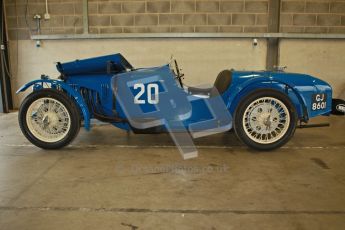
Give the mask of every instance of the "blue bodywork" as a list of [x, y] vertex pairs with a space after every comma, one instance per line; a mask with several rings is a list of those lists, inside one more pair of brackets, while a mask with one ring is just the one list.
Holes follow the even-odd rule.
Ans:
[[[81, 115], [84, 122], [84, 126], [88, 131], [90, 128], [90, 118], [100, 118], [96, 115], [101, 113], [102, 117], [117, 117], [119, 122], [108, 121], [120, 129], [131, 130], [129, 123], [125, 122], [126, 118], [123, 109], [115, 98], [112, 85], [112, 79], [120, 77], [127, 77], [131, 75], [139, 75], [145, 77], [169, 73], [167, 77], [175, 78], [174, 72], [171, 70], [169, 65], [165, 65], [158, 67], [134, 69], [124, 57], [120, 54], [111, 55], [57, 64], [57, 69], [61, 73], [60, 80], [53, 80], [46, 77], [32, 81], [22, 86], [16, 93], [22, 92], [32, 86], [34, 90], [39, 90], [48, 86], [49, 87], [65, 91], [74, 101], [80, 109]], [[311, 118], [321, 115], [329, 115], [332, 109], [332, 89], [329, 84], [317, 78], [305, 74], [289, 73], [278, 71], [240, 71], [232, 70], [232, 82], [225, 92], [220, 95], [232, 115], [234, 115], [237, 107], [241, 102], [241, 100], [254, 91], [260, 89], [272, 89], [286, 94], [294, 105], [298, 114], [299, 120], [306, 122]], [[183, 122], [186, 126], [191, 122], [207, 119], [211, 116], [202, 101], [195, 98], [191, 100], [192, 110], [192, 116]], [[327, 100], [326, 107], [321, 109], [315, 110], [312, 109], [312, 99], [314, 94], [327, 94]], [[90, 102], [97, 104], [96, 108], [90, 106]], [[149, 109], [144, 104], [143, 109]]]

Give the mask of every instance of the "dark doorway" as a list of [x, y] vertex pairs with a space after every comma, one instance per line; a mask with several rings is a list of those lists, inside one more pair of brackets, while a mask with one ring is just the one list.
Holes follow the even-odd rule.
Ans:
[[8, 55], [8, 45], [5, 20], [4, 4], [3, 0], [0, 0], [0, 8], [1, 12], [0, 23], [0, 74], [0, 112], [4, 112], [5, 113], [9, 112], [10, 109], [13, 109], [13, 106], [11, 90], [10, 71]]

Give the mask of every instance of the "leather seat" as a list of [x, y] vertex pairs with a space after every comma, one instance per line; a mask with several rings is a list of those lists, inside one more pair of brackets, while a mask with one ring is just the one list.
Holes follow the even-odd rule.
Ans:
[[214, 86], [211, 88], [200, 88], [190, 87], [189, 86], [188, 91], [190, 94], [201, 95], [207, 95], [211, 97], [223, 94], [230, 86], [232, 81], [232, 72], [229, 70], [222, 70], [218, 75], [214, 83]]
[[229, 70], [222, 70], [218, 75], [214, 83], [214, 86], [217, 90], [219, 94], [223, 94], [229, 87], [231, 85], [232, 79], [232, 72]]

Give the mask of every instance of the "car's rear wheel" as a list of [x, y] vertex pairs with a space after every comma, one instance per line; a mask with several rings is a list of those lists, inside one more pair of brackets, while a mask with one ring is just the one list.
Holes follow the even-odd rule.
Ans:
[[295, 131], [297, 122], [297, 114], [295, 109], [289, 98], [285, 95], [277, 91], [264, 89], [256, 91], [245, 98], [241, 102], [235, 113], [235, 131], [240, 140], [250, 147], [259, 150], [271, 150], [282, 146], [292, 137]]
[[19, 122], [21, 130], [27, 139], [33, 144], [44, 149], [57, 149], [66, 146], [75, 138], [79, 131], [80, 127], [80, 117], [79, 112], [74, 103], [64, 92], [62, 92], [50, 89], [43, 89], [41, 90], [35, 91], [26, 97], [21, 106], [19, 112]]

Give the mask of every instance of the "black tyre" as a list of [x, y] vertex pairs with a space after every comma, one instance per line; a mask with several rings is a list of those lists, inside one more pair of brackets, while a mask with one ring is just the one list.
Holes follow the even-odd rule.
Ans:
[[79, 111], [75, 104], [64, 92], [51, 89], [43, 89], [41, 90], [35, 91], [28, 95], [21, 104], [18, 116], [20, 128], [27, 139], [33, 144], [44, 149], [56, 149], [61, 148], [67, 145], [75, 138], [79, 131], [81, 123]]
[[280, 147], [287, 143], [294, 134], [298, 120], [296, 111], [294, 106], [288, 97], [281, 92], [269, 89], [260, 89], [250, 94], [241, 101], [235, 112], [234, 121], [234, 127], [236, 134], [240, 140], [250, 147], [259, 150], [272, 150]]

